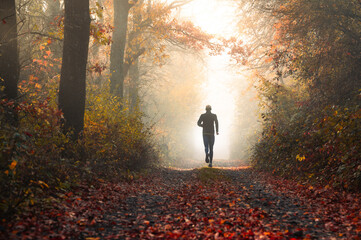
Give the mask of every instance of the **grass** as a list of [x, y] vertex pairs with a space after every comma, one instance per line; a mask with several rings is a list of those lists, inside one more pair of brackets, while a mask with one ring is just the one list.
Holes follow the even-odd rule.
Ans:
[[229, 177], [227, 177], [222, 169], [216, 168], [203, 167], [201, 168], [195, 169], [196, 173], [199, 180], [204, 183], [211, 183], [219, 181], [226, 181], [230, 180]]

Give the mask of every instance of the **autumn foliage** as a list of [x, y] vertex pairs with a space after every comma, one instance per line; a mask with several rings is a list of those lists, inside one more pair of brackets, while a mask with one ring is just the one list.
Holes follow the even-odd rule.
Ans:
[[[19, 16], [28, 24], [17, 31], [19, 36], [21, 72], [18, 84], [19, 97], [15, 99], [3, 98], [0, 103], [0, 150], [1, 156], [0, 212], [1, 218], [10, 219], [19, 211], [47, 200], [50, 195], [56, 195], [83, 182], [90, 182], [95, 179], [102, 179], [106, 181], [130, 179], [136, 172], [157, 164], [158, 148], [154, 140], [153, 122], [146, 121], [144, 113], [140, 109], [140, 99], [138, 95], [141, 79], [134, 79], [130, 70], [137, 72], [139, 78], [141, 70], [159, 67], [165, 63], [170, 48], [175, 48], [198, 51], [208, 48], [216, 52], [220, 45], [210, 43], [214, 36], [205, 33], [190, 22], [177, 21], [173, 11], [178, 5], [166, 4], [156, 1], [135, 1], [130, 9], [125, 59], [125, 96], [121, 99], [111, 94], [109, 53], [114, 42], [112, 35], [116, 26], [112, 26], [112, 1], [95, 2], [90, 0], [90, 41], [86, 74], [86, 102], [84, 116], [84, 129], [75, 140], [74, 129], [63, 129], [69, 121], [59, 109], [59, 85], [61, 81], [62, 58], [64, 35], [64, 6], [57, 1], [35, 1], [30, 7], [19, 6]], [[71, 97], [74, 89], [68, 89]], [[76, 66], [70, 59], [70, 66]]]
[[8, 234], [0, 236], [13, 239], [24, 238], [62, 239], [73, 238], [96, 239], [117, 239], [127, 237], [141, 239], [200, 239], [303, 239], [326, 238], [357, 239], [361, 234], [360, 205], [360, 195], [337, 192], [330, 188], [320, 188], [299, 184], [266, 174], [253, 171], [249, 168], [203, 168], [190, 170], [164, 169], [144, 174], [129, 182], [111, 183], [100, 180], [92, 182], [92, 187], [81, 184], [53, 198], [48, 209], [33, 208], [20, 214], [21, 220], [7, 224]]
[[360, 16], [360, 5], [355, 1], [344, 2], [330, 1], [289, 1], [285, 3], [276, 0], [277, 4], [272, 7], [270, 19], [274, 22], [272, 39], [263, 61], [271, 67], [271, 72], [261, 74], [258, 88], [263, 109], [263, 131], [262, 136], [254, 149], [253, 162], [257, 168], [266, 170], [277, 174], [315, 183], [337, 187], [348, 190], [359, 191], [361, 186], [360, 137], [361, 125], [360, 106], [361, 100], [360, 67], [359, 40], [360, 21], [355, 19]]
[[[13, 37], [19, 47], [8, 56], [0, 54], [2, 66], [7, 65], [3, 57], [16, 57], [15, 78], [9, 80], [17, 94], [8, 94], [4, 84], [0, 86], [0, 238], [89, 239], [115, 238], [174, 239], [182, 238], [207, 239], [307, 239], [317, 238], [317, 234], [360, 239], [361, 142], [360, 23], [361, 10], [360, 1], [308, 0], [271, 1], [257, 0], [237, 2], [246, 9], [248, 25], [243, 27], [248, 37], [217, 38], [204, 32], [190, 21], [180, 21], [173, 10], [188, 2], [140, 1], [121, 2], [129, 6], [122, 42], [124, 57], [115, 56], [117, 66], [122, 70], [120, 94], [114, 94], [111, 78], [111, 47], [117, 39], [113, 38], [113, 0], [81, 1], [87, 4], [85, 25], [90, 29], [84, 35], [90, 41], [80, 60], [73, 62], [72, 39], [68, 39], [68, 76], [73, 76], [79, 62], [83, 61], [80, 86], [82, 90], [82, 108], [74, 108], [75, 112], [81, 111], [80, 126], [75, 135], [71, 127], [64, 127], [69, 120], [59, 108], [59, 87], [61, 79], [64, 26], [76, 33], [72, 25], [64, 21], [63, 1], [34, 0], [29, 3], [19, 4], [11, 17], [18, 20], [17, 33]], [[262, 130], [259, 140], [253, 147], [252, 168], [208, 168], [181, 170], [158, 168], [160, 159], [166, 164], [181, 163], [175, 156], [189, 157], [192, 151], [181, 144], [192, 137], [184, 128], [195, 113], [193, 102], [202, 102], [199, 92], [204, 66], [186, 55], [202, 51], [214, 56], [225, 52], [230, 55], [235, 66], [250, 67], [255, 72], [253, 81], [258, 93], [262, 122]], [[155, 120], [145, 113], [154, 113], [160, 110], [168, 114]], [[80, 93], [68, 85], [64, 87], [72, 98]], [[7, 25], [9, 16], [1, 16], [0, 25]], [[73, 15], [74, 6], [68, 5], [74, 22], [79, 15]], [[176, 64], [161, 71], [168, 60]], [[325, 232], [317, 232], [320, 225]], [[0, 46], [5, 45], [0, 36]], [[275, 177], [272, 174], [290, 179]]]
[[[120, 103], [115, 101], [111, 108], [107, 108], [110, 95], [91, 95], [88, 99], [89, 105], [85, 120], [86, 130], [82, 139], [75, 142], [62, 132], [61, 125], [62, 114], [57, 108], [52, 106], [52, 99], [48, 98], [42, 101], [24, 102], [16, 103], [2, 100], [1, 105], [1, 176], [1, 209], [2, 217], [11, 217], [18, 209], [35, 204], [48, 196], [49, 192], [56, 192], [65, 190], [81, 181], [99, 178], [111, 180], [118, 179], [126, 179], [131, 176], [130, 171], [138, 170], [155, 163], [156, 153], [151, 144], [151, 134], [149, 130], [140, 120], [140, 113], [129, 114], [126, 110], [114, 112]], [[19, 121], [19, 126], [15, 127], [8, 123], [5, 117], [10, 114], [17, 114]]]

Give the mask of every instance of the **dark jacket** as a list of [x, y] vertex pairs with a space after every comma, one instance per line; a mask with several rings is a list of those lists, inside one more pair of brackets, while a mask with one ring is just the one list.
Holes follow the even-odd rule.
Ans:
[[218, 134], [218, 122], [216, 114], [213, 114], [209, 111], [207, 111], [207, 112], [201, 115], [197, 123], [198, 126], [203, 127], [203, 135], [214, 135], [214, 123], [216, 127], [216, 131]]

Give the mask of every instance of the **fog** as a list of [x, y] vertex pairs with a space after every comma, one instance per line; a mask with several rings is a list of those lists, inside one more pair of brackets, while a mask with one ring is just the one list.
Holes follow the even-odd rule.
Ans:
[[[173, 166], [199, 165], [204, 164], [204, 147], [202, 137], [202, 128], [198, 127], [196, 123], [200, 115], [205, 112], [205, 106], [209, 104], [212, 108], [212, 113], [217, 114], [220, 134], [216, 136], [214, 148], [214, 156], [215, 164], [225, 162], [231, 159], [236, 159], [243, 163], [248, 161], [250, 147], [257, 137], [258, 121], [258, 104], [249, 71], [234, 66], [227, 52], [220, 55], [212, 56], [206, 50], [202, 52], [192, 52], [170, 47], [171, 53], [168, 62], [158, 70], [161, 72], [156, 88], [146, 93], [144, 104], [150, 117], [156, 124], [161, 150], [166, 152], [166, 164]], [[230, 2], [222, 1], [195, 0], [177, 10], [177, 14], [180, 19], [192, 21], [195, 25], [200, 27], [203, 31], [223, 37], [229, 37], [237, 31], [237, 27], [235, 23], [235, 7], [226, 3]]]
[[[206, 105], [211, 105], [213, 113], [217, 114], [220, 128], [220, 135], [216, 136], [216, 142], [214, 150], [214, 159], [229, 159], [230, 155], [230, 146], [232, 126], [235, 120], [235, 103], [236, 91], [232, 89], [233, 83], [237, 78], [237, 76], [227, 69], [229, 60], [227, 56], [223, 54], [223, 56], [206, 57], [205, 67], [206, 69], [205, 80], [200, 87], [204, 97], [199, 107], [199, 114], [203, 113]], [[195, 142], [193, 143], [197, 145], [197, 156], [202, 156], [203, 151], [202, 138], [202, 129], [197, 126], [193, 128]]]

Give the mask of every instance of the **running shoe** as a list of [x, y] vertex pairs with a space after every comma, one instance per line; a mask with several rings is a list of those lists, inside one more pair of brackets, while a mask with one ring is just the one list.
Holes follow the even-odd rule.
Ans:
[[209, 163], [209, 156], [210, 155], [206, 154], [205, 162], [208, 163]]

